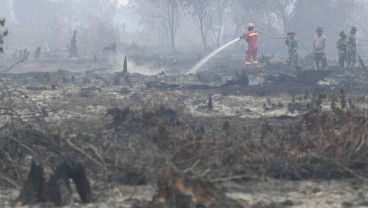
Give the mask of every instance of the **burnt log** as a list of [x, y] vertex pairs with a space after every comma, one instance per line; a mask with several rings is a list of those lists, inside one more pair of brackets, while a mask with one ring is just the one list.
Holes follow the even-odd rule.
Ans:
[[306, 70], [299, 72], [297, 75], [297, 82], [310, 84], [314, 84], [321, 80], [322, 80], [334, 72], [334, 70]]
[[219, 84], [223, 82], [223, 80], [221, 76], [212, 72], [208, 71], [201, 71], [196, 73], [196, 76], [199, 81], [203, 83], [219, 83]]
[[238, 86], [245, 87], [249, 86], [249, 78], [245, 71], [242, 71], [240, 75], [237, 71], [235, 74], [235, 77], [231, 80], [226, 81], [223, 85], [219, 86], [222, 87], [227, 87]]
[[225, 195], [222, 189], [217, 189], [213, 183], [207, 180], [196, 177], [192, 175], [191, 176], [187, 176], [182, 173], [175, 172], [172, 168], [165, 170], [162, 176], [157, 184], [158, 188], [158, 193], [156, 194], [145, 208], [167, 207], [184, 208], [231, 208], [242, 208], [243, 206], [236, 201], [230, 198]]
[[165, 170], [160, 181], [158, 183], [158, 193], [152, 198], [151, 205], [161, 205], [171, 207], [187, 207], [191, 208], [198, 207], [209, 207], [217, 201], [217, 197], [212, 192], [214, 189], [214, 185], [208, 181], [202, 180], [197, 178], [184, 176], [176, 173], [172, 168]]

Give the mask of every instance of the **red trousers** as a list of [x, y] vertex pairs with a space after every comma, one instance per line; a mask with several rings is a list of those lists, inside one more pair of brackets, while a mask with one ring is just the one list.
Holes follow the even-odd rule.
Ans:
[[253, 57], [253, 62], [255, 67], [259, 66], [258, 65], [258, 48], [248, 48], [246, 55], [246, 68], [249, 69], [251, 64], [251, 60]]

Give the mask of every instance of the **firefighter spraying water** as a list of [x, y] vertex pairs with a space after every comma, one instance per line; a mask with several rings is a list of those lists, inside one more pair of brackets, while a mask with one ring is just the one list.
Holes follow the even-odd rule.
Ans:
[[242, 39], [245, 39], [248, 44], [248, 46], [246, 58], [246, 67], [250, 69], [250, 62], [251, 58], [253, 58], [253, 62], [255, 66], [258, 66], [258, 45], [257, 41], [258, 33], [254, 31], [255, 24], [251, 23], [247, 25], [248, 29], [248, 33], [227, 43], [214, 51], [203, 59], [188, 71], [187, 74], [194, 73], [203, 65], [209, 60], [221, 51], [238, 41]]
[[253, 23], [249, 23], [247, 24], [248, 32], [244, 35], [239, 38], [246, 40], [248, 47], [246, 51], [246, 55], [245, 62], [246, 68], [248, 71], [251, 67], [251, 59], [253, 59], [253, 65], [255, 68], [258, 67], [258, 32], [257, 32], [254, 30], [255, 26]]
[[[282, 37], [273, 36], [264, 32], [260, 30], [254, 30], [256, 25], [252, 23], [248, 23], [247, 26], [248, 32], [242, 36], [231, 41], [225, 44], [208, 55], [199, 62], [187, 72], [187, 74], [196, 73], [199, 69], [202, 66], [217, 54], [226, 48], [238, 41], [242, 39], [244, 39], [247, 44], [247, 46], [245, 58], [245, 67], [247, 71], [251, 69], [252, 68], [258, 68], [258, 35], [259, 33], [267, 37], [274, 39], [287, 39], [291, 37], [287, 36], [280, 36]], [[308, 53], [312, 55], [313, 54], [310, 49], [306, 45], [306, 44], [299, 39], [294, 36], [295, 40], [296, 41], [300, 43], [306, 49]], [[297, 63], [295, 67], [299, 69], [299, 65]], [[253, 60], [253, 66], [252, 64], [251, 60], [252, 62]]]

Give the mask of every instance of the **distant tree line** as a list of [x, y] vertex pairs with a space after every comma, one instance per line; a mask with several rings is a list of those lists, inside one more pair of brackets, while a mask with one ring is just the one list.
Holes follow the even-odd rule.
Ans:
[[0, 6], [0, 13], [13, 18], [8, 18], [8, 25], [12, 35], [9, 39], [8, 43], [14, 43], [10, 46], [14, 49], [26, 47], [32, 48], [43, 47], [47, 50], [49, 49], [54, 52], [67, 53], [67, 47], [74, 32], [78, 30], [78, 36], [83, 38], [78, 39], [78, 46], [82, 49], [82, 53], [87, 54], [93, 54], [97, 51], [102, 51], [103, 47], [119, 40], [118, 30], [113, 21], [116, 16], [117, 2], [110, 0], [40, 0], [3, 0], [4, 6]]
[[[113, 42], [126, 41], [125, 37], [119, 37], [119, 30], [123, 30], [120, 24], [133, 20], [137, 21], [136, 30], [142, 34], [131, 42], [142, 44], [151, 44], [150, 47], [164, 47], [173, 52], [180, 51], [183, 45], [190, 45], [195, 40], [202, 45], [202, 51], [211, 50], [243, 34], [246, 29], [245, 25], [249, 22], [255, 23], [258, 29], [276, 36], [284, 36], [290, 30], [294, 30], [299, 38], [311, 44], [316, 27], [323, 27], [330, 41], [338, 38], [339, 31], [343, 29], [347, 30], [352, 26], [356, 26], [358, 30], [358, 37], [365, 37], [368, 33], [368, 11], [368, 0], [325, 0], [321, 1], [309, 0], [129, 0], [129, 6], [124, 11], [120, 8], [117, 0], [18, 0], [3, 0], [0, 13], [7, 14], [10, 23], [17, 26], [12, 28], [12, 35], [8, 41], [21, 45], [14, 48], [28, 47], [36, 48], [47, 44], [50, 48], [67, 50], [66, 46], [76, 29], [78, 33], [79, 38], [78, 45], [82, 54], [92, 54]], [[276, 49], [284, 46], [282, 41], [274, 41], [265, 38], [261, 43], [261, 47]], [[120, 13], [128, 11], [133, 15], [130, 19], [118, 19]], [[331, 50], [335, 50], [335, 48], [331, 44]]]
[[231, 37], [235, 37], [243, 33], [247, 22], [254, 22], [260, 28], [275, 35], [284, 35], [290, 30], [295, 31], [300, 38], [306, 40], [312, 39], [315, 34], [316, 27], [323, 27], [327, 33], [336, 34], [342, 29], [346, 29], [353, 25], [364, 28], [364, 18], [362, 14], [367, 13], [367, 0], [326, 0], [322, 1], [308, 0], [200, 0], [130, 0], [130, 6], [137, 8], [136, 13], [141, 16], [143, 22], [152, 22], [152, 18], [163, 25], [169, 35], [172, 50], [176, 52], [176, 39], [182, 23], [185, 18], [192, 18], [198, 28], [192, 30], [192, 32], [197, 32], [201, 38], [203, 49], [207, 50], [210, 45], [218, 46]]

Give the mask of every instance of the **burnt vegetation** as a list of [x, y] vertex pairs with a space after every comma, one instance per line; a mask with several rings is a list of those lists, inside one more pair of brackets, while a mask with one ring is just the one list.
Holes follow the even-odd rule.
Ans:
[[[102, 190], [91, 185], [88, 178], [107, 183], [118, 183], [132, 185], [158, 184], [158, 193], [151, 201], [139, 207], [199, 207], [219, 207], [223, 206], [238, 207], [237, 203], [227, 198], [217, 186], [223, 181], [233, 180], [239, 182], [270, 177], [285, 180], [365, 178], [368, 173], [366, 164], [367, 148], [366, 138], [368, 121], [361, 104], [365, 101], [364, 97], [347, 97], [345, 90], [327, 92], [325, 89], [315, 89], [313, 93], [300, 91], [298, 95], [294, 95], [287, 106], [275, 103], [269, 98], [265, 104], [268, 110], [284, 107], [300, 113], [297, 117], [275, 117], [256, 119], [218, 116], [213, 118], [195, 117], [188, 111], [187, 107], [174, 100], [162, 101], [158, 94], [137, 103], [136, 98], [125, 105], [106, 108], [105, 112], [87, 121], [79, 120], [53, 124], [46, 121], [53, 112], [62, 110], [69, 107], [61, 106], [50, 109], [41, 107], [22, 91], [9, 88], [7, 81], [2, 80], [1, 101], [1, 116], [5, 122], [1, 127], [1, 182], [3, 186], [23, 187], [18, 198], [20, 204], [31, 204], [48, 201], [58, 205], [72, 204], [72, 190], [69, 178], [75, 185], [81, 202], [88, 203], [98, 199], [98, 195], [92, 196], [92, 189]], [[203, 110], [207, 112], [217, 112], [211, 93], [208, 97], [203, 97]], [[60, 80], [65, 76], [52, 73], [48, 75], [53, 79], [58, 75]], [[82, 99], [93, 99], [79, 95], [77, 91], [73, 96]], [[78, 163], [62, 162], [73, 157]], [[85, 74], [74, 78], [81, 83]], [[29, 166], [32, 167], [25, 181]], [[62, 164], [55, 169], [54, 164]], [[258, 92], [263, 93], [263, 86]]]
[[[213, 59], [194, 75], [185, 73], [208, 52], [242, 33], [245, 17], [261, 20], [258, 28], [285, 33], [294, 24], [301, 39], [307, 40], [315, 24], [310, 22], [328, 9], [339, 12], [348, 6], [360, 13], [361, 1], [326, 1], [320, 6], [310, 0], [296, 1], [265, 1], [263, 6], [258, 2], [216, 0], [152, 1], [130, 1], [142, 19], [140, 25], [155, 25], [139, 36], [125, 32], [125, 23], [117, 27], [111, 24], [112, 16], [82, 20], [76, 28], [72, 28], [59, 18], [48, 36], [50, 48], [41, 33], [32, 35], [32, 44], [22, 41], [4, 54], [5, 61], [0, 63], [0, 187], [17, 189], [19, 193], [12, 205], [35, 205], [66, 206], [74, 203], [85, 204], [102, 202], [112, 192], [119, 192], [119, 197], [129, 202], [133, 197], [113, 187], [154, 187], [155, 194], [148, 200], [134, 200], [134, 208], [232, 208], [243, 207], [243, 202], [229, 198], [226, 183], [233, 182], [239, 184], [271, 180], [289, 181], [351, 179], [368, 180], [367, 156], [368, 152], [367, 132], [368, 122], [366, 105], [367, 75], [364, 59], [359, 58], [360, 65], [350, 71], [342, 71], [331, 59], [329, 70], [313, 70], [310, 53], [300, 59], [298, 70], [288, 68], [284, 59], [275, 55], [261, 55], [259, 69], [247, 71], [243, 69], [243, 46], [239, 45]], [[20, 19], [16, 34], [27, 34], [40, 28], [50, 28], [50, 22], [41, 22], [30, 29], [31, 23], [43, 19], [38, 14], [54, 17], [52, 8], [61, 8], [59, 16], [77, 20], [82, 14], [72, 14], [72, 8], [104, 8], [102, 13], [117, 13], [110, 1], [73, 1], [74, 6], [66, 2], [33, 0], [23, 5], [18, 0], [13, 10], [21, 14], [24, 8], [34, 14]], [[180, 27], [183, 23], [198, 27], [201, 48], [188, 44], [187, 40], [196, 36], [189, 36], [179, 40], [189, 32]], [[284, 46], [274, 40], [263, 39], [260, 49], [269, 53], [283, 54], [278, 50]], [[329, 28], [328, 32], [347, 25], [347, 19], [357, 16], [347, 12], [340, 15], [335, 28]], [[254, 204], [248, 207], [287, 207], [293, 205], [293, 201], [266, 206]], [[0, 59], [4, 53], [3, 44], [8, 32], [0, 33]], [[330, 12], [320, 21], [328, 26], [336, 13]], [[155, 71], [155, 75], [145, 75], [133, 72], [138, 69]], [[274, 21], [282, 23], [283, 29], [269, 23]], [[0, 20], [0, 29], [5, 28], [5, 20]], [[308, 3], [312, 3], [316, 11], [309, 10]], [[188, 45], [189, 54], [181, 53]], [[329, 46], [328, 55], [336, 48]], [[63, 43], [56, 41], [54, 37], [59, 36]], [[61, 34], [59, 27], [69, 31]], [[188, 22], [188, 17], [197, 23]], [[167, 47], [159, 48], [156, 43]], [[130, 67], [132, 62], [138, 66]]]

